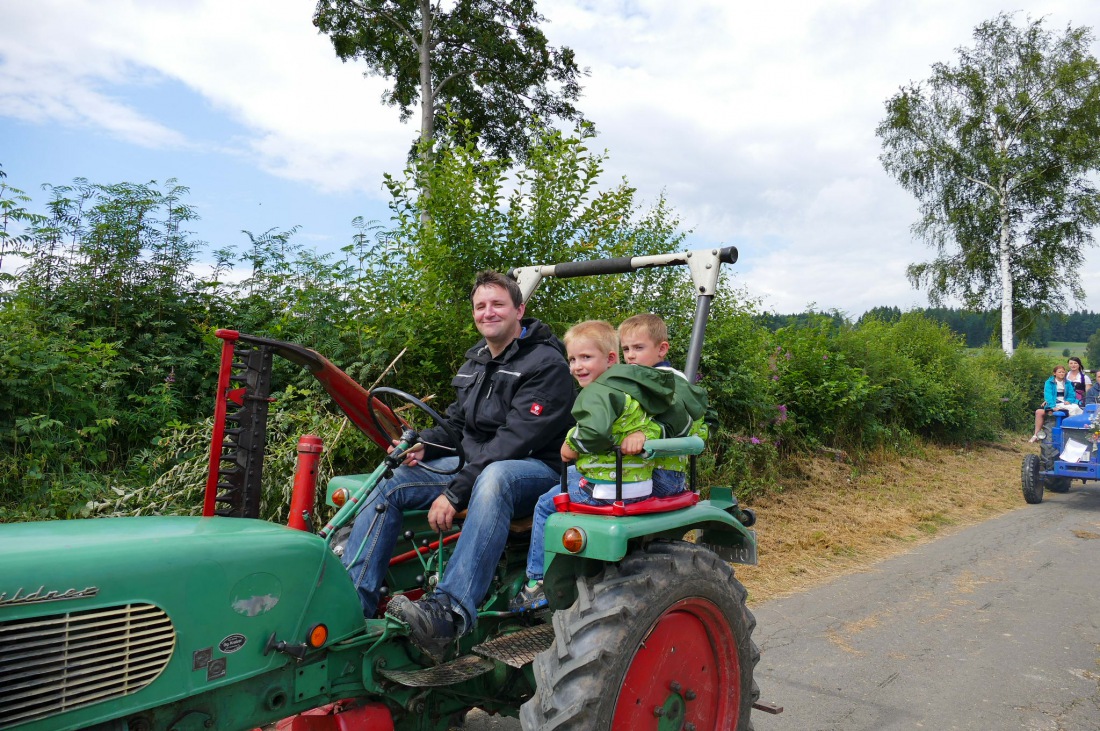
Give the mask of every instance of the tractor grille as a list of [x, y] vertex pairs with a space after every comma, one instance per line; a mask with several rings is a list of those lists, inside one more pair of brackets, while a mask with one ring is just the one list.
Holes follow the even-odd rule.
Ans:
[[164, 670], [172, 655], [176, 641], [174, 628], [166, 613], [151, 604], [135, 604], [100, 609], [0, 622], [0, 729], [133, 693], [150, 684]]

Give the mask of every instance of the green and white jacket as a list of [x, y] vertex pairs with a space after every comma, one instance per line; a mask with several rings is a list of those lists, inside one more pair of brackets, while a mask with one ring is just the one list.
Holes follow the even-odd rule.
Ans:
[[[567, 434], [566, 443], [580, 455], [576, 466], [585, 480], [581, 487], [598, 499], [615, 499], [616, 466], [613, 448], [631, 433], [642, 431], [648, 439], [680, 435], [681, 430], [690, 430], [693, 420], [681, 400], [676, 398], [678, 376], [670, 371], [634, 365], [614, 365], [587, 387], [581, 389], [571, 412], [577, 423]], [[640, 455], [623, 455], [623, 498], [645, 497], [652, 492], [652, 472], [655, 464]]]

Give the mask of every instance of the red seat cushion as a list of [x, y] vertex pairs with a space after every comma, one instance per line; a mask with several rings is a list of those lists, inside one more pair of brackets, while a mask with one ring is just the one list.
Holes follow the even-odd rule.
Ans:
[[580, 514], [611, 516], [616, 517], [674, 511], [695, 505], [699, 500], [698, 493], [687, 491], [670, 497], [653, 497], [633, 503], [625, 504], [621, 502], [615, 502], [609, 505], [596, 506], [571, 502], [568, 493], [562, 493], [554, 497], [554, 502], [558, 512], [568, 512]]

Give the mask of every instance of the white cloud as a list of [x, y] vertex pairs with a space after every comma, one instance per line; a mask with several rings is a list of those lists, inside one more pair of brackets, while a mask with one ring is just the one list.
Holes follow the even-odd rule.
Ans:
[[[911, 289], [904, 275], [907, 264], [927, 259], [931, 252], [909, 238], [917, 206], [881, 169], [875, 127], [883, 114], [883, 102], [903, 84], [926, 77], [933, 62], [954, 60], [954, 48], [968, 44], [973, 27], [1003, 9], [995, 0], [916, 0], [778, 0], [757, 4], [710, 0], [541, 0], [551, 43], [573, 46], [580, 64], [591, 68], [581, 107], [601, 131], [595, 145], [611, 151], [605, 180], [611, 185], [625, 175], [648, 202], [663, 192], [700, 243], [736, 243], [740, 250], [739, 277], [773, 309], [794, 312], [810, 302], [856, 314], [878, 304], [924, 304], [923, 295]], [[314, 3], [295, 0], [34, 0], [0, 0], [0, 114], [36, 122], [48, 119], [74, 126], [91, 126], [148, 147], [215, 148], [251, 159], [260, 170], [313, 185], [322, 193], [355, 190], [379, 197], [382, 173], [399, 171], [416, 129], [378, 101], [386, 82], [363, 76], [363, 64], [342, 64], [310, 23]], [[152, 87], [166, 78], [184, 84], [245, 130], [240, 140], [188, 138], [173, 122], [111, 96], [111, 89]], [[1100, 28], [1100, 4], [1050, 0], [1022, 0], [1023, 15], [1048, 16], [1051, 28], [1085, 24]]]

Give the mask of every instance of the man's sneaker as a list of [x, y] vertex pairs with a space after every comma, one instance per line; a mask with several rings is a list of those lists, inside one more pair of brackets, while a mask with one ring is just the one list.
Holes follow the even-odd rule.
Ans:
[[403, 595], [396, 596], [388, 604], [386, 614], [406, 623], [410, 630], [410, 638], [415, 645], [430, 656], [438, 660], [442, 659], [450, 645], [454, 642], [456, 634], [456, 618], [447, 600], [432, 594], [414, 602]]
[[537, 610], [547, 606], [548, 602], [543, 585], [543, 581], [539, 580], [533, 586], [529, 583], [525, 583], [518, 594], [509, 603], [510, 612], [517, 613]]

